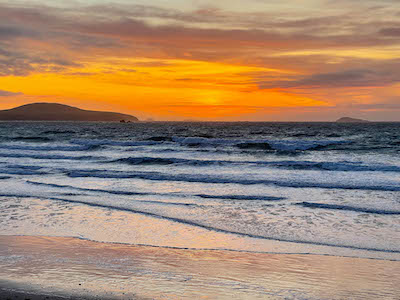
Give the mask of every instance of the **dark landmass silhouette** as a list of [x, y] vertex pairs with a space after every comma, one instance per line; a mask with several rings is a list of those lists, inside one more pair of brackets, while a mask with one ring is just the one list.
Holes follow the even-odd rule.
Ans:
[[370, 121], [361, 119], [347, 117], [343, 117], [339, 119], [335, 122], [342, 123], [367, 123]]
[[126, 114], [110, 112], [95, 111], [85, 110], [70, 106], [56, 103], [33, 103], [6, 110], [0, 110], [0, 120], [5, 120], [10, 121], [14, 120], [19, 121], [107, 121], [116, 122], [122, 120], [134, 122], [139, 120], [134, 116]]

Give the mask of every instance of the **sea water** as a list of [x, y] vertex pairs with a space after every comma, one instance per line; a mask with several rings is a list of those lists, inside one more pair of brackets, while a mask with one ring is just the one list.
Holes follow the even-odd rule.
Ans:
[[2, 235], [16, 235], [74, 237], [100, 242], [165, 247], [275, 253], [296, 253], [400, 260], [400, 123], [335, 124], [330, 123], [136, 123], [0, 122], [0, 231]]

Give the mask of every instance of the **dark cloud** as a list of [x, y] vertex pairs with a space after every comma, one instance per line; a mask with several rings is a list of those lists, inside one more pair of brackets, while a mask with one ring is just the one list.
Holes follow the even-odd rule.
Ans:
[[161, 67], [170, 66], [173, 64], [163, 61], [151, 61], [147, 62], [135, 62], [135, 66], [138, 67]]
[[26, 59], [15, 57], [5, 57], [7, 58], [0, 59], [0, 76], [8, 76], [12, 75], [17, 76], [25, 76], [27, 75], [34, 70], [34, 68]]
[[395, 27], [397, 28], [386, 28], [382, 29], [379, 31], [382, 35], [390, 37], [400, 37], [400, 27]]
[[264, 78], [259, 75], [256, 84], [263, 89], [273, 88], [290, 89], [304, 89], [337, 88], [346, 88], [351, 87], [355, 88], [362, 87], [378, 87], [389, 86], [400, 82], [400, 60], [391, 60], [379, 62], [373, 61], [372, 63], [365, 59], [363, 69], [361, 62], [355, 62], [352, 69], [334, 70], [325, 73], [317, 72], [307, 76], [293, 75], [289, 78], [283, 80], [278, 78]]
[[[58, 55], [46, 52], [31, 54], [29, 50], [23, 53], [23, 49], [17, 51], [13, 51], [10, 49], [5, 49], [0, 45], [0, 76], [26, 76], [33, 72], [60, 72], [72, 67], [77, 67], [81, 66], [80, 64], [67, 59], [58, 57]], [[56, 56], [51, 57], [52, 55]]]
[[363, 104], [358, 104], [350, 106], [348, 107], [356, 108], [362, 110], [400, 110], [400, 106], [399, 101], [400, 103], [400, 97], [394, 100], [395, 101], [398, 103], [383, 103]]
[[128, 68], [122, 68], [124, 69], [119, 69], [119, 71], [124, 72], [130, 73], [134, 73], [139, 72], [137, 70]]
[[15, 27], [0, 25], [0, 38], [2, 39], [13, 38], [24, 35], [22, 31], [19, 29]]
[[96, 75], [96, 73], [88, 72], [74, 72], [70, 73], [66, 73], [65, 75], [74, 76], [91, 76]]
[[18, 93], [8, 91], [0, 90], [0, 97], [8, 97], [12, 96], [23, 95], [22, 93], [16, 92]]

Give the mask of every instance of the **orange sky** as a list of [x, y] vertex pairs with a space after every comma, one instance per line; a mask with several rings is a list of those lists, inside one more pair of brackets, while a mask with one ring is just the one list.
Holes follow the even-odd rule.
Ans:
[[152, 118], [158, 120], [231, 120], [272, 121], [333, 120], [344, 115], [368, 118], [372, 120], [400, 120], [400, 6], [397, 1], [337, 1], [334, 6], [330, 1], [310, 0], [299, 3], [291, 1], [271, 2], [249, 1], [245, 6], [238, 1], [221, 1], [218, 7], [205, 1], [185, 2], [174, 0], [167, 4], [162, 1], [88, 1], [68, 7], [61, 1], [36, 1], [26, 2], [0, 0], [0, 110], [32, 102], [58, 102], [95, 110], [108, 110], [134, 114], [142, 119]]

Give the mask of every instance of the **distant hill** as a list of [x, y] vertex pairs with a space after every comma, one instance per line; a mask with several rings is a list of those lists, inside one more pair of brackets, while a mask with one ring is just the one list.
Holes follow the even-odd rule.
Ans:
[[54, 121], [119, 121], [123, 120], [128, 121], [138, 121], [138, 119], [132, 115], [110, 112], [106, 112], [85, 110], [66, 105], [54, 103], [33, 103], [7, 110], [0, 110], [0, 120], [9, 120]]
[[367, 123], [370, 121], [361, 119], [347, 117], [343, 117], [339, 119], [335, 122], [342, 123]]

